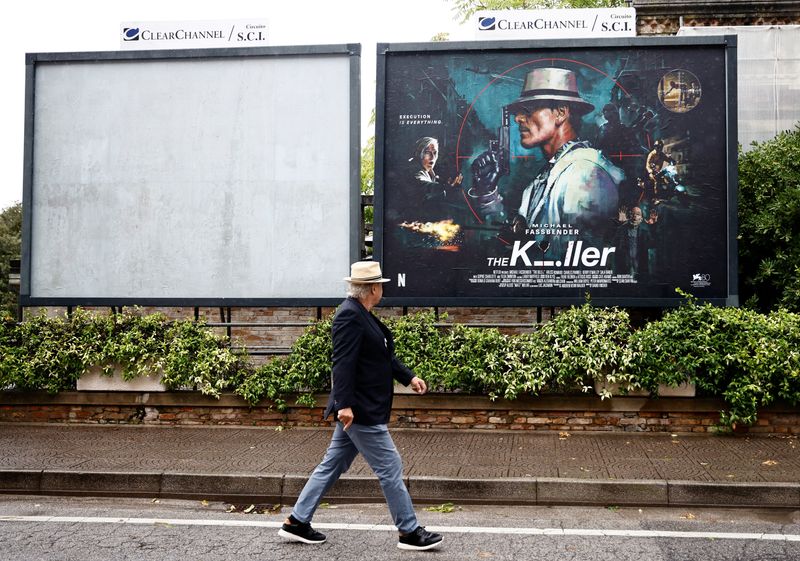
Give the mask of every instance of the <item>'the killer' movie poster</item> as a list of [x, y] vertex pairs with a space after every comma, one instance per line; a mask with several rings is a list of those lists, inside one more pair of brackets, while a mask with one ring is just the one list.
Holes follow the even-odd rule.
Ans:
[[594, 300], [621, 305], [659, 305], [680, 300], [678, 289], [715, 303], [734, 304], [736, 288], [732, 265], [735, 261], [729, 191], [735, 178], [735, 144], [735, 98], [735, 38], [725, 37], [692, 44], [678, 39], [528, 44], [500, 42], [477, 44], [463, 43], [428, 48], [379, 45], [379, 82], [376, 229], [376, 255], [391, 282], [384, 286], [385, 297], [394, 303], [556, 305]]

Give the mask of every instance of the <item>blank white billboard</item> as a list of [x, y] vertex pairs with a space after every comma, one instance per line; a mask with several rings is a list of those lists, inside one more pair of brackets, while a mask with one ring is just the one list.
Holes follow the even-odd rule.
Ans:
[[343, 279], [357, 255], [358, 169], [358, 59], [351, 48], [262, 49], [216, 52], [179, 51], [126, 54], [29, 55], [25, 208], [26, 213], [23, 298], [27, 303], [154, 302], [190, 300], [208, 303], [267, 303], [278, 300], [339, 299]]

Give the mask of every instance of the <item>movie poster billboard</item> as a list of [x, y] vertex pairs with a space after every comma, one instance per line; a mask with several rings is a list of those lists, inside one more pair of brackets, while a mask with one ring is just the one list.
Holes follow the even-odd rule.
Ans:
[[718, 304], [736, 304], [735, 247], [735, 37], [686, 40], [674, 38], [595, 41], [379, 45], [376, 174], [376, 220], [375, 253], [390, 281], [383, 289], [388, 303], [412, 305], [562, 305], [585, 302], [633, 306], [674, 305], [683, 298], [676, 289]]

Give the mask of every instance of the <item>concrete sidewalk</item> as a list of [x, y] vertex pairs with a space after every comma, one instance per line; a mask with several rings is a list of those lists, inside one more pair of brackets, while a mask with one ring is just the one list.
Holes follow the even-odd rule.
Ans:
[[[800, 443], [796, 437], [720, 436], [586, 432], [582, 433], [397, 429], [391, 431], [405, 464], [406, 483], [417, 503], [459, 503], [524, 504], [750, 506], [800, 508]], [[240, 502], [291, 504], [327, 446], [332, 430], [295, 428], [278, 431], [272, 428], [172, 427], [0, 424], [0, 493], [191, 498]], [[326, 499], [339, 503], [383, 500], [377, 480], [360, 457]]]

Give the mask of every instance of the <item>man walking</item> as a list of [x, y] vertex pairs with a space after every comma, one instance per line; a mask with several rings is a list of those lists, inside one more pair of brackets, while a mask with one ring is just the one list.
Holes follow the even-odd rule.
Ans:
[[332, 329], [333, 347], [333, 386], [325, 412], [326, 419], [333, 411], [338, 421], [324, 458], [311, 475], [279, 533], [284, 538], [309, 544], [324, 543], [326, 536], [312, 528], [310, 522], [323, 496], [349, 467], [360, 452], [378, 477], [395, 525], [400, 533], [397, 548], [411, 550], [428, 550], [440, 546], [442, 536], [428, 531], [418, 524], [409, 493], [402, 479], [402, 462], [387, 428], [392, 406], [394, 379], [423, 395], [427, 390], [426, 384], [394, 356], [394, 345], [391, 331], [370, 311], [382, 299], [384, 279], [378, 262], [363, 261], [352, 264], [350, 277], [344, 279], [349, 283], [348, 297], [340, 306], [334, 318]]

